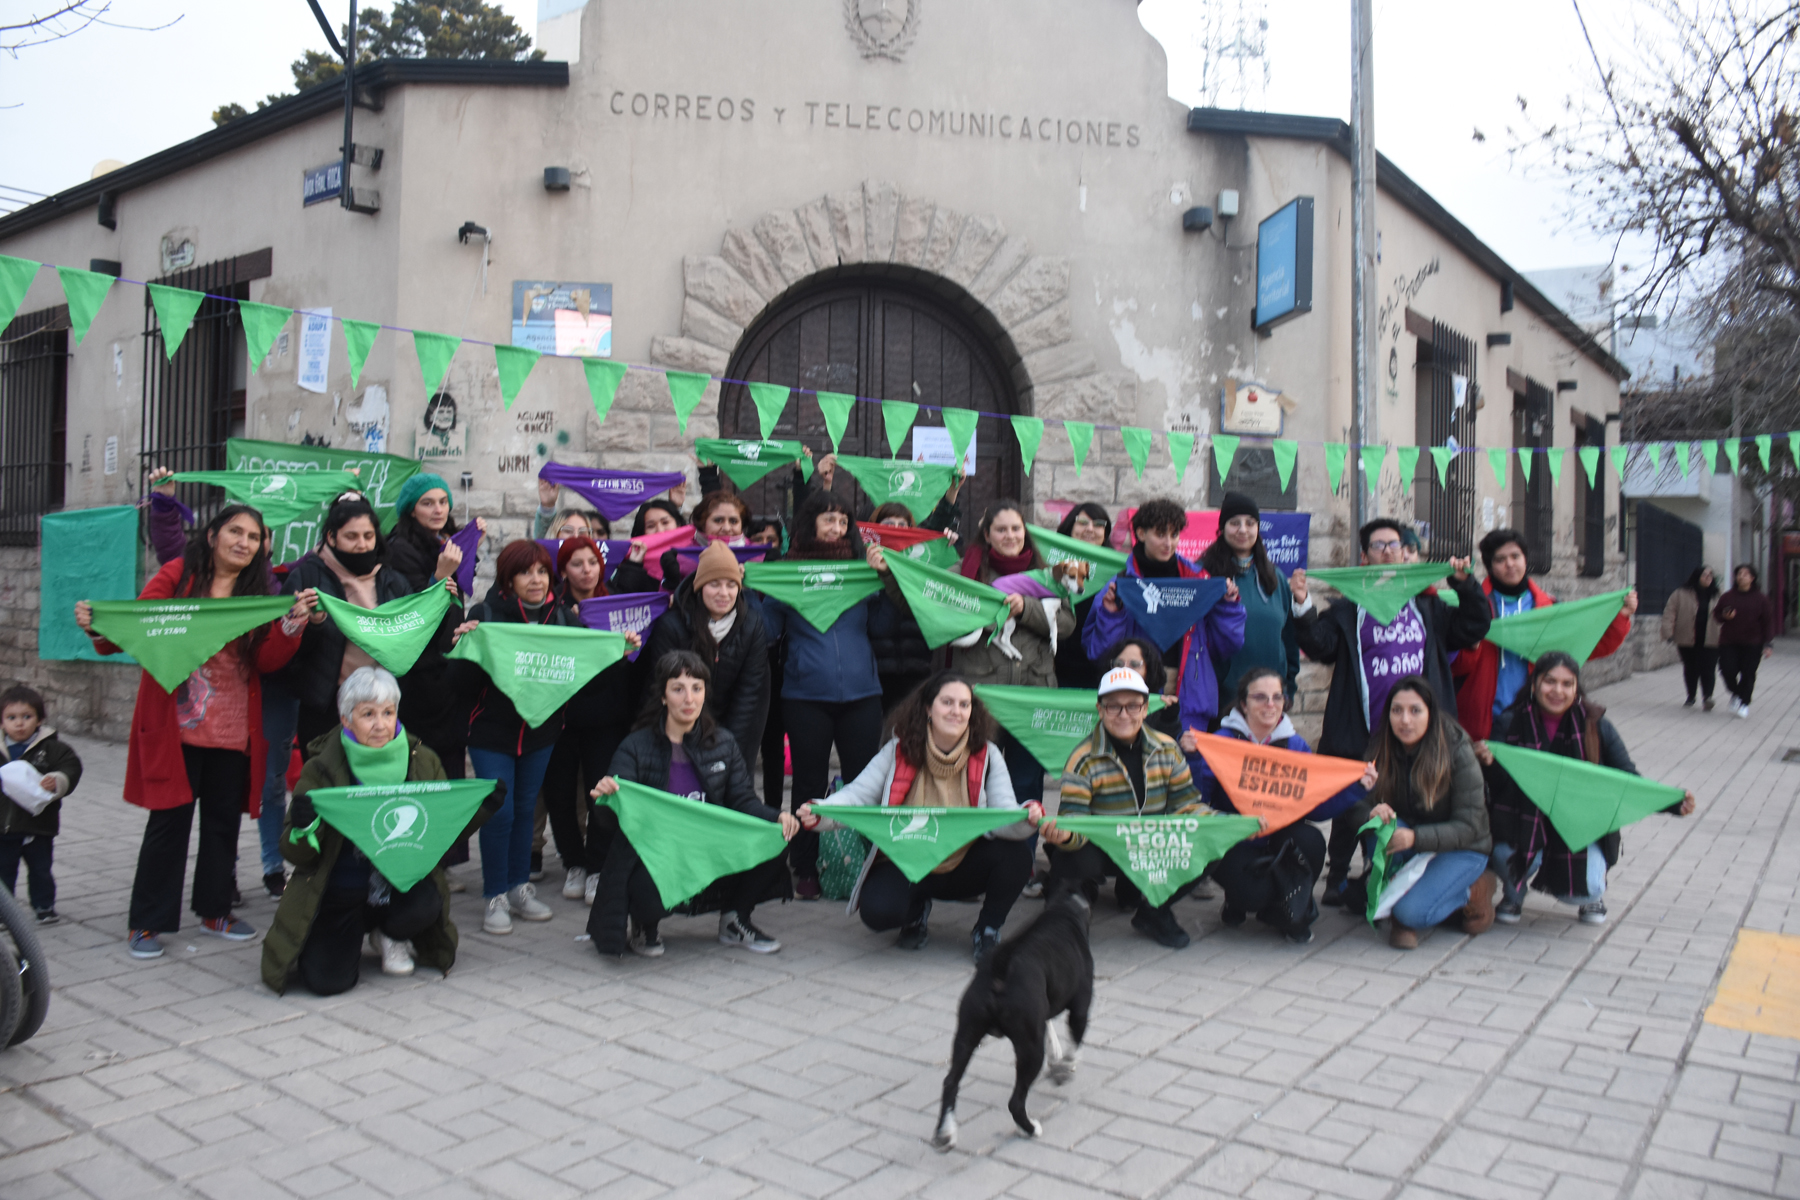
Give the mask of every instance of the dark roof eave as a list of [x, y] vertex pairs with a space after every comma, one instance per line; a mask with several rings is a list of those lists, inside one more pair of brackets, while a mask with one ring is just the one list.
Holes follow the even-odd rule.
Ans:
[[[120, 193], [141, 187], [316, 118], [343, 110], [343, 86], [338, 81], [314, 87], [99, 177], [63, 191], [0, 219], [0, 240], [18, 234], [95, 205], [104, 192]], [[357, 68], [359, 90], [380, 92], [402, 84], [446, 84], [475, 86], [568, 87], [569, 69], [567, 62], [434, 59], [385, 59]]]
[[[1542, 318], [1563, 337], [1620, 382], [1630, 377], [1630, 370], [1517, 271], [1392, 162], [1377, 153], [1377, 184], [1496, 279], [1513, 284], [1515, 299]], [[1190, 110], [1187, 128], [1192, 133], [1218, 133], [1322, 142], [1349, 159], [1351, 149], [1351, 129], [1345, 121], [1331, 118], [1200, 108]]]

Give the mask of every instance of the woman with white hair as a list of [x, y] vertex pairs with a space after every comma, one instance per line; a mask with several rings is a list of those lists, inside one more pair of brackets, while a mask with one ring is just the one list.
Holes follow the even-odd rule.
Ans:
[[[313, 789], [446, 779], [438, 755], [399, 725], [400, 688], [392, 673], [367, 665], [352, 672], [337, 689], [340, 724], [307, 745], [308, 759], [294, 792], [281, 842], [281, 853], [295, 868], [263, 946], [262, 973], [265, 984], [282, 994], [296, 977], [317, 995], [335, 995], [352, 989], [358, 981], [363, 938], [381, 958], [383, 974], [410, 976], [417, 960], [446, 972], [454, 962], [458, 934], [448, 914], [448, 881], [441, 865], [407, 891], [395, 891], [354, 844], [329, 823], [320, 820], [308, 795]], [[462, 837], [476, 829], [500, 805], [498, 791], [485, 800]], [[315, 825], [316, 841], [293, 833]]]

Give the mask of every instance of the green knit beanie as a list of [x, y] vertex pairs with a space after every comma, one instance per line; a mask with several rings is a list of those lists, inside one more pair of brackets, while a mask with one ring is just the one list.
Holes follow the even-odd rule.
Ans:
[[396, 515], [402, 517], [410, 514], [417, 501], [429, 490], [442, 489], [448, 498], [453, 496], [449, 483], [439, 475], [421, 472], [410, 477], [401, 485], [396, 502]]

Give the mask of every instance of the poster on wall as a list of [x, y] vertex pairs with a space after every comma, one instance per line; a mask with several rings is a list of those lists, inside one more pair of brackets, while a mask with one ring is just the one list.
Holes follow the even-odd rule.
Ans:
[[513, 286], [511, 345], [532, 349], [547, 355], [612, 357], [612, 284], [515, 279]]
[[326, 392], [330, 357], [332, 308], [302, 310], [301, 315], [298, 385], [303, 389], [319, 394]]
[[1220, 411], [1221, 420], [1220, 431], [1226, 434], [1277, 437], [1282, 434], [1284, 409], [1294, 404], [1278, 390], [1254, 381], [1227, 379], [1221, 388]]
[[[953, 466], [956, 460], [949, 430], [944, 428], [915, 425], [911, 432], [913, 443], [913, 462]], [[972, 431], [962, 465], [964, 474], [971, 477], [976, 474], [977, 446], [976, 436]]]
[[465, 456], [467, 437], [466, 420], [460, 412], [456, 399], [449, 391], [442, 391], [427, 401], [421, 427], [414, 431], [414, 455], [428, 472], [436, 469], [431, 464], [451, 460], [460, 462]]

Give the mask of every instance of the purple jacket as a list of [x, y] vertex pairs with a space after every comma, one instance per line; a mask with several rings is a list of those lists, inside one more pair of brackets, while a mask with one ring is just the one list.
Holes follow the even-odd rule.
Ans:
[[[1179, 713], [1182, 727], [1208, 731], [1220, 710], [1217, 679], [1244, 644], [1246, 616], [1242, 602], [1221, 600], [1197, 623], [1186, 639], [1187, 651], [1178, 679]], [[1128, 611], [1109, 612], [1101, 599], [1091, 605], [1082, 633], [1083, 648], [1089, 659], [1098, 666], [1108, 649], [1123, 638], [1146, 635]], [[1205, 573], [1188, 560], [1177, 557], [1183, 578], [1205, 578]], [[1125, 574], [1138, 576], [1136, 556], [1129, 558]]]

